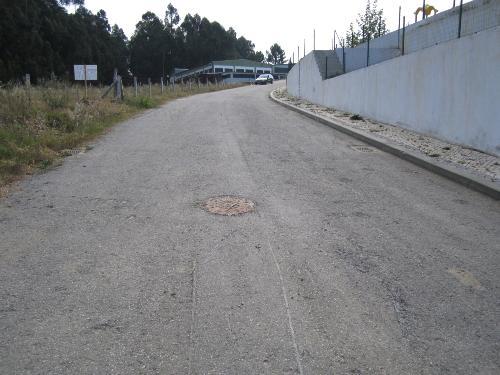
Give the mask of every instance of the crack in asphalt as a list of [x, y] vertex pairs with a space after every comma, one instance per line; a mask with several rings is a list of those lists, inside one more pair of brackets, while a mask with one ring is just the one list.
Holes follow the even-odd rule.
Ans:
[[276, 267], [279, 276], [285, 307], [288, 319], [288, 326], [293, 344], [295, 353], [295, 356], [300, 375], [304, 375], [304, 372], [301, 361], [301, 356], [300, 356], [297, 342], [291, 316], [286, 289], [284, 283], [284, 281], [281, 270], [274, 251], [269, 239], [268, 240], [268, 246]]

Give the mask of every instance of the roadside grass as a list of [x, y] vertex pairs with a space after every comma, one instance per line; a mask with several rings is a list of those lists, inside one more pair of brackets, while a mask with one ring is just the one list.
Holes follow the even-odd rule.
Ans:
[[29, 90], [22, 86], [14, 86], [0, 88], [0, 188], [24, 176], [38, 170], [48, 168], [61, 158], [70, 154], [69, 150], [82, 147], [88, 142], [102, 134], [113, 125], [145, 110], [153, 108], [175, 99], [192, 95], [237, 87], [233, 85], [218, 86], [212, 85], [176, 85], [175, 89], [166, 86], [162, 95], [160, 85], [152, 86], [150, 97], [149, 86], [140, 86], [136, 98], [134, 87], [124, 88], [125, 100], [117, 101], [109, 97], [101, 99], [104, 88], [89, 87], [87, 100], [83, 98], [84, 90], [81, 85], [72, 85], [61, 82], [49, 82], [39, 86], [32, 86]]

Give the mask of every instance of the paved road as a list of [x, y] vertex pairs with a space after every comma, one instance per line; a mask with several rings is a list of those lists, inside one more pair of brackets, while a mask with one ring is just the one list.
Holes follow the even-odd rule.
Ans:
[[[117, 126], [87, 153], [67, 158], [62, 166], [22, 182], [19, 190], [0, 202], [0, 374], [466, 374], [498, 374], [500, 370], [500, 271], [500, 203], [383, 152], [361, 152], [349, 147], [360, 142], [274, 104], [267, 97], [270, 87], [248, 87], [178, 100]], [[256, 212], [238, 217], [215, 216], [199, 208], [206, 198], [230, 193], [256, 201]]]

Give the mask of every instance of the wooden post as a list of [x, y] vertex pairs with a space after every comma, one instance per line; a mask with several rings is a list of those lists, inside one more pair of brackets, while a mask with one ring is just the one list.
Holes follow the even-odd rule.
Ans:
[[161, 93], [163, 96], [164, 90], [164, 86], [163, 77], [161, 77], [161, 83], [160, 81], [161, 85]]
[[117, 83], [116, 81], [117, 89], [117, 95], [118, 93], [117, 99], [123, 100], [124, 95], [123, 92], [123, 86], [122, 79], [120, 75], [118, 75], [117, 78]]
[[152, 95], [152, 89], [151, 78], [148, 78], [149, 92], [149, 96], [151, 99]]
[[125, 93], [123, 89], [123, 81], [121, 75], [120, 78], [120, 90], [122, 94], [122, 101], [125, 97]]
[[114, 92], [114, 97], [116, 100], [119, 96], [118, 81], [118, 71], [115, 67], [114, 72], [113, 80]]
[[31, 85], [30, 74], [26, 74], [25, 77], [25, 85], [27, 92], [28, 100], [31, 104]]
[[134, 85], [135, 97], [139, 96], [138, 95], [138, 86], [137, 77], [134, 76]]

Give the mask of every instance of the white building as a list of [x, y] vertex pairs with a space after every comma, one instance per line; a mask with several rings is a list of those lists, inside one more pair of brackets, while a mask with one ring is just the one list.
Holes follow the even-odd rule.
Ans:
[[246, 59], [213, 61], [203, 66], [186, 70], [177, 70], [170, 79], [171, 82], [176, 82], [194, 80], [208, 81], [215, 82], [215, 81], [227, 83], [249, 83], [254, 82], [255, 78], [262, 74], [269, 73], [275, 75], [276, 79], [284, 78], [289, 69], [287, 65], [273, 65], [254, 61]]

